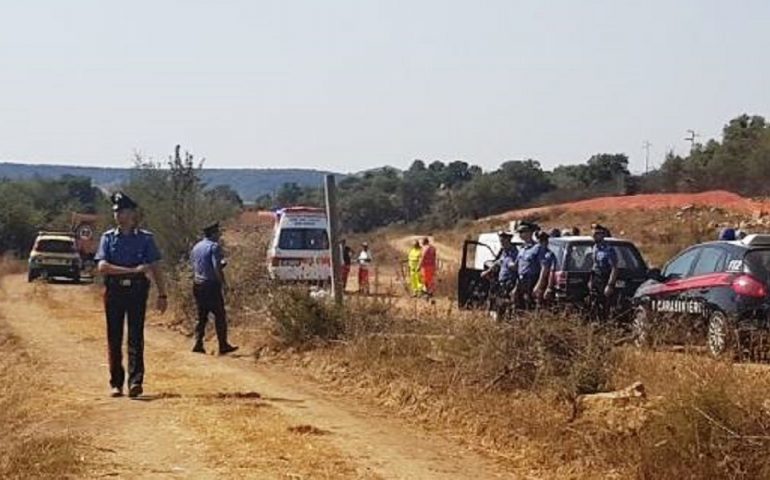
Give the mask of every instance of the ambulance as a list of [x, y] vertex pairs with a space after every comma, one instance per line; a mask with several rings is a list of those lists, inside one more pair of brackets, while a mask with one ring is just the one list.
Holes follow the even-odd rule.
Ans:
[[324, 284], [331, 281], [331, 263], [329, 243], [328, 221], [325, 210], [320, 208], [298, 206], [277, 210], [273, 235], [268, 252], [268, 271], [271, 279], [278, 282], [298, 282]]

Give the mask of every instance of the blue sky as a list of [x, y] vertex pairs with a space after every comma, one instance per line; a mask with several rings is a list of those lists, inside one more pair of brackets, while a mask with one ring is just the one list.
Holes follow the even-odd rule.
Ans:
[[489, 169], [508, 159], [535, 158], [547, 167], [579, 162], [598, 152], [626, 152], [637, 172], [644, 166], [642, 141], [650, 140], [652, 161], [659, 163], [667, 149], [686, 153], [685, 130], [694, 129], [704, 137], [718, 136], [724, 123], [741, 112], [770, 115], [770, 62], [766, 61], [770, 42], [770, 1], [539, 1], [327, 0], [323, 1], [169, 0], [118, 2], [75, 0], [0, 1], [0, 161], [129, 167], [134, 150], [162, 160], [177, 143], [206, 158], [209, 167], [308, 167], [349, 172], [387, 164], [406, 168], [413, 159], [467, 160]]

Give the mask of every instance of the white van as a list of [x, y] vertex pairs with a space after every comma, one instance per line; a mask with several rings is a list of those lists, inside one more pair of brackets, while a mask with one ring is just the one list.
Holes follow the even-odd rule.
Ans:
[[[477, 245], [475, 249], [474, 262], [474, 269], [479, 270], [485, 270], [485, 264], [490, 261], [494, 261], [502, 248], [499, 237], [498, 232], [480, 233], [477, 240], [481, 245]], [[520, 238], [518, 234], [513, 234], [512, 243], [519, 249], [525, 242]]]
[[329, 242], [328, 224], [325, 209], [310, 207], [291, 207], [277, 211], [273, 237], [268, 250], [268, 271], [272, 279], [283, 282], [328, 282], [331, 277], [331, 264]]

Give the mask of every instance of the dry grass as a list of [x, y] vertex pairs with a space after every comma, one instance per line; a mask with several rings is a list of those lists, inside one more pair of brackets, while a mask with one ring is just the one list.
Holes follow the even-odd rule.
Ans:
[[0, 257], [0, 278], [5, 275], [22, 273], [26, 271], [26, 266], [24, 262], [18, 259], [11, 255], [7, 255]]
[[[428, 303], [399, 299], [351, 297], [342, 311], [303, 296], [293, 299], [270, 292], [282, 308], [266, 310], [264, 297], [240, 296], [234, 315], [242, 331], [271, 331], [273, 335], [257, 340], [288, 353], [280, 358], [338, 390], [377, 403], [394, 414], [445, 433], [468, 445], [504, 460], [515, 472], [550, 478], [769, 478], [765, 460], [770, 453], [768, 391], [770, 375], [764, 367], [749, 371], [697, 355], [641, 352], [618, 346], [616, 333], [598, 330], [570, 318], [544, 315], [532, 316], [513, 325], [494, 323], [482, 314], [456, 311], [450, 302]], [[660, 265], [686, 245], [716, 237], [716, 224], [736, 225], [748, 219], [718, 210], [654, 211], [637, 216], [624, 214], [622, 226], [614, 214], [552, 212], [546, 217], [534, 219], [546, 227], [579, 226], [585, 230], [594, 221], [607, 224], [616, 235], [635, 240], [651, 265]], [[636, 381], [643, 381], [652, 399], [642, 406], [620, 408], [597, 415], [582, 414], [575, 409], [578, 395], [624, 387]], [[371, 242], [379, 262], [401, 259], [382, 234]], [[464, 237], [500, 227], [474, 224], [469, 230], [439, 233], [444, 243], [461, 242]], [[258, 275], [243, 269], [233, 280], [249, 282]], [[249, 313], [273, 311], [272, 318]], [[447, 274], [446, 285], [454, 285], [454, 277]]]
[[47, 390], [45, 384], [36, 372], [44, 366], [28, 355], [20, 341], [9, 330], [0, 317], [0, 409], [0, 422], [3, 426], [3, 434], [0, 438], [0, 479], [63, 478], [74, 476], [86, 468], [86, 458], [83, 454], [83, 440], [70, 432], [52, 429], [45, 425], [51, 420], [50, 409], [56, 406], [56, 400], [39, 394]]
[[[63, 478], [75, 475], [85, 470], [88, 464], [84, 455], [84, 440], [71, 432], [45, 426], [53, 419], [50, 409], [61, 405], [56, 399], [39, 393], [48, 391], [48, 384], [36, 373], [46, 367], [43, 363], [29, 354], [20, 340], [13, 333], [0, 314], [0, 422], [3, 426], [3, 433], [0, 437], [0, 479]], [[25, 264], [15, 259], [6, 256], [0, 262], [0, 279], [6, 275], [25, 272]], [[0, 290], [0, 299], [7, 293]]]
[[[764, 368], [750, 369], [717, 362], [699, 355], [644, 352], [614, 346], [613, 335], [557, 318], [533, 318], [527, 323], [511, 327], [461, 315], [396, 319], [385, 332], [354, 337], [337, 346], [306, 353], [295, 365], [342, 390], [377, 402], [400, 416], [439, 429], [508, 462], [513, 469], [556, 478], [607, 478], [633, 476], [639, 478], [769, 478], [765, 460], [770, 452], [770, 410], [767, 398], [770, 376]], [[642, 380], [653, 399], [639, 407], [620, 407], [595, 415], [577, 413], [574, 400], [581, 394], [620, 388]]]

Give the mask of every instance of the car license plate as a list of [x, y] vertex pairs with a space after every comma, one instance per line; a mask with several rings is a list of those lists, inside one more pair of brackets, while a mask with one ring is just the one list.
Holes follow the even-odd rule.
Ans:
[[297, 259], [283, 259], [285, 260], [281, 260], [281, 265], [284, 266], [293, 267], [300, 266], [301, 264], [301, 260]]
[[66, 265], [70, 262], [69, 261], [65, 259], [44, 259], [42, 264], [53, 265]]
[[625, 288], [626, 284], [627, 283], [623, 280], [617, 280], [615, 286], [617, 288]]

